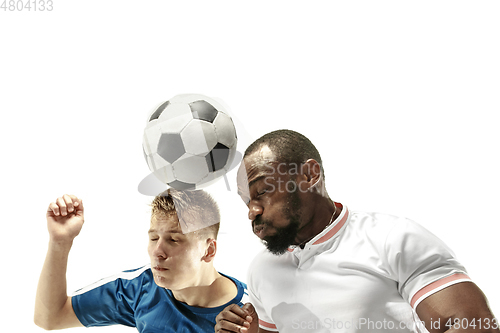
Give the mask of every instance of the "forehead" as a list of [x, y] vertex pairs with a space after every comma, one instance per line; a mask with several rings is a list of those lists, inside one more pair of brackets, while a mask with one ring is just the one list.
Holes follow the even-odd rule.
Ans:
[[265, 145], [243, 159], [238, 170], [237, 176], [238, 190], [242, 193], [247, 193], [250, 185], [255, 181], [265, 176], [269, 176], [272, 169], [273, 171], [272, 165], [277, 162], [275, 155], [267, 145]]
[[151, 221], [149, 233], [154, 232], [158, 232], [165, 233], [169, 232], [182, 233], [182, 230], [178, 218], [176, 214], [156, 214], [152, 216]]

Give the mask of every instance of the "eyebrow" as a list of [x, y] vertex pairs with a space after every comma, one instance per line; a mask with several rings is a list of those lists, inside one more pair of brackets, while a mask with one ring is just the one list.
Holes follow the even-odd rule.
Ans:
[[[250, 192], [250, 188], [257, 182], [266, 176], [260, 176], [256, 178], [249, 182], [247, 187], [248, 191], [249, 192]], [[238, 188], [237, 193], [240, 196], [246, 196], [246, 193], [242, 191]]]
[[248, 195], [238, 189], [237, 192], [237, 193], [244, 201], [246, 203], [250, 201], [250, 193], [249, 193], [251, 188], [254, 184], [267, 177], [266, 175], [262, 175], [254, 179], [248, 183]]
[[[154, 233], [158, 233], [158, 231], [156, 229], [152, 228], [148, 230], [148, 234]], [[184, 233], [174, 230], [168, 230], [167, 233], [183, 234]]]
[[256, 183], [267, 176], [263, 175], [261, 176], [260, 176], [249, 182], [248, 187], [249, 189]]

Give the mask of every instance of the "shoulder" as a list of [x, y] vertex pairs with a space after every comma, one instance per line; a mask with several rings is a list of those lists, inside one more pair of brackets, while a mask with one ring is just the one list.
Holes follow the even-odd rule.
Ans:
[[400, 252], [404, 252], [408, 255], [415, 255], [424, 251], [439, 253], [443, 251], [453, 253], [437, 236], [420, 224], [408, 218], [379, 213], [351, 212], [349, 219], [350, 234], [363, 240], [368, 240], [383, 247], [385, 253], [389, 254], [393, 253], [399, 257]]
[[389, 234], [394, 232], [395, 229], [404, 229], [406, 224], [414, 224], [414, 222], [406, 218], [388, 214], [373, 212], [368, 212], [350, 211], [349, 218], [348, 229], [350, 233], [363, 234], [367, 237], [385, 239]]
[[391, 252], [407, 247], [410, 243], [419, 244], [417, 243], [435, 244], [441, 242], [437, 237], [421, 225], [410, 219], [388, 214], [369, 212], [359, 212], [355, 211], [350, 213], [348, 226], [345, 231], [344, 240], [354, 242], [362, 242], [376, 248], [384, 253], [388, 251]]
[[374, 236], [378, 235], [383, 236], [388, 236], [389, 234], [416, 233], [429, 234], [430, 232], [420, 224], [408, 218], [389, 214], [374, 212], [367, 212], [351, 211], [349, 217], [349, 226], [355, 230], [364, 232]]
[[247, 284], [231, 276], [219, 272], [220, 274], [229, 279], [236, 285], [237, 289], [237, 293], [236, 297], [229, 303], [235, 303], [240, 305], [241, 307], [244, 303], [248, 302], [248, 297]]
[[133, 289], [137, 289], [152, 282], [154, 283], [150, 265], [149, 264], [138, 268], [123, 271], [119, 273], [102, 279], [86, 287], [80, 289], [74, 292], [73, 296], [81, 295], [95, 289], [107, 287], [118, 284], [126, 286]]
[[219, 272], [222, 275], [231, 280], [235, 283], [239, 290], [240, 289], [246, 289], [246, 283], [243, 282], [233, 277], [223, 273]]
[[390, 228], [394, 225], [406, 219], [404, 218], [389, 214], [374, 212], [370, 212], [350, 211], [349, 218], [349, 223], [357, 226], [370, 228], [377, 227], [388, 227]]
[[72, 306], [75, 313], [84, 326], [98, 326], [120, 324], [131, 326], [135, 326], [135, 311], [141, 302], [144, 296], [154, 294], [151, 291], [155, 284], [149, 266], [145, 266], [138, 268], [124, 271], [100, 280], [86, 287], [76, 291], [71, 297]]

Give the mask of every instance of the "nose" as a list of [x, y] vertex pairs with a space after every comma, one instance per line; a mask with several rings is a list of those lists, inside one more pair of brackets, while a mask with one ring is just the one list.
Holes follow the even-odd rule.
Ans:
[[157, 241], [152, 251], [152, 256], [158, 258], [162, 259], [166, 259], [167, 257], [166, 251], [164, 250], [160, 241]]
[[250, 202], [248, 206], [249, 208], [248, 217], [251, 221], [255, 220], [258, 216], [262, 215], [263, 211], [263, 207], [258, 204], [254, 202]]

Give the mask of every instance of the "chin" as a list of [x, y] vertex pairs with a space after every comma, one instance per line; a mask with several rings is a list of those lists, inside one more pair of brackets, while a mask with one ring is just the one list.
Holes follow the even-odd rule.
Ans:
[[180, 278], [178, 278], [174, 279], [180, 282], [177, 282], [171, 279], [168, 279], [162, 276], [156, 275], [154, 275], [154, 280], [155, 282], [159, 287], [171, 290], [179, 290], [184, 289], [190, 287], [189, 285], [186, 285], [186, 279]]
[[283, 247], [277, 247], [269, 246], [267, 243], [263, 242], [264, 245], [266, 245], [267, 250], [274, 255], [279, 256], [284, 254], [288, 252], [288, 250], [289, 246]]
[[174, 285], [171, 280], [164, 278], [166, 277], [159, 276], [155, 274], [154, 275], [154, 280], [156, 284], [160, 287], [168, 289], [173, 289], [171, 288], [175, 286]]

